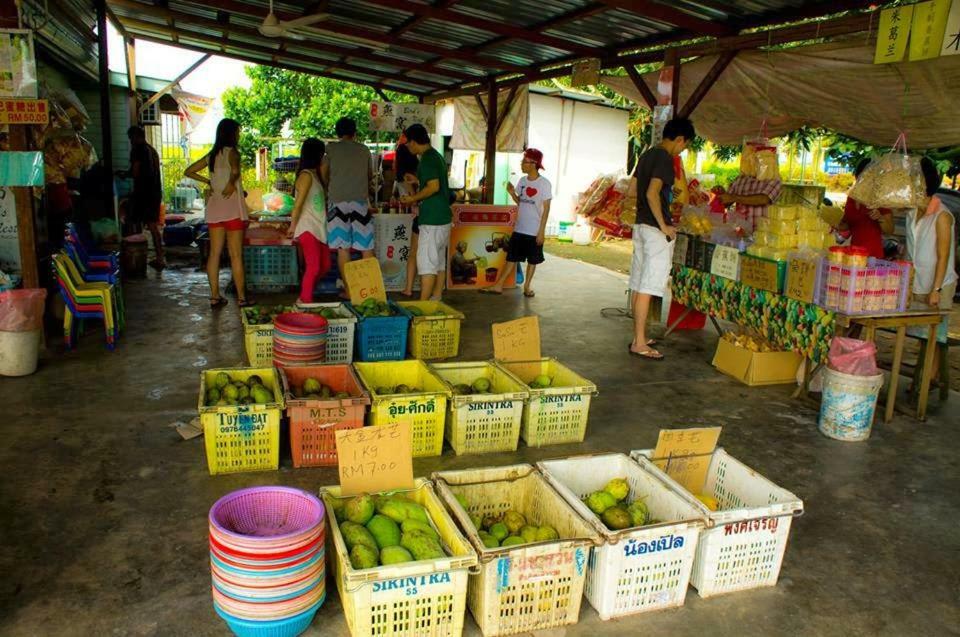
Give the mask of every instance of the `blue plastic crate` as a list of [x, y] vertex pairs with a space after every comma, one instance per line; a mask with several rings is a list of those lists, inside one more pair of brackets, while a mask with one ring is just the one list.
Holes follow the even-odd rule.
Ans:
[[389, 317], [375, 317], [365, 318], [359, 314], [351, 304], [345, 304], [358, 318], [355, 336], [355, 360], [367, 362], [399, 360], [403, 360], [406, 355], [410, 315], [394, 303], [390, 301], [389, 305], [396, 314]]
[[249, 289], [267, 289], [271, 290], [299, 285], [299, 266], [296, 246], [244, 246], [243, 254], [246, 284]]

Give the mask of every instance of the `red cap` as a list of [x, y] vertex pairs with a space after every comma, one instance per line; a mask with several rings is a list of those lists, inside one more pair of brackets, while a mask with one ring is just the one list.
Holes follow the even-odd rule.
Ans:
[[525, 159], [529, 159], [535, 162], [536, 166], [538, 170], [543, 170], [542, 158], [543, 160], [543, 153], [537, 149], [533, 148], [529, 148], [524, 151], [523, 156]]

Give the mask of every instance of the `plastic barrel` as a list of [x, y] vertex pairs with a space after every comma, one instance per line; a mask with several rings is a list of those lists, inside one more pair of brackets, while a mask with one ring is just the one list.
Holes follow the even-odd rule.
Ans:
[[40, 329], [15, 332], [11, 331], [0, 331], [0, 376], [25, 376], [34, 373], [37, 368], [41, 338]]
[[819, 426], [819, 430], [828, 437], [843, 441], [864, 441], [870, 436], [878, 394], [883, 383], [883, 374], [871, 376], [857, 376], [845, 374], [825, 367]]

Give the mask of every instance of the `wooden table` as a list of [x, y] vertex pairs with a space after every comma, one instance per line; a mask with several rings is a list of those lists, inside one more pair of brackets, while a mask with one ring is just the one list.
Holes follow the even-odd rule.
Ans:
[[[912, 307], [901, 313], [869, 314], [853, 315], [835, 314], [836, 336], [848, 336], [856, 330], [862, 330], [860, 338], [868, 342], [874, 342], [876, 330], [882, 328], [895, 330], [894, 356], [887, 395], [884, 422], [892, 421], [894, 411], [907, 328], [917, 326], [927, 326], [927, 343], [935, 343], [938, 326], [943, 319], [950, 312], [926, 307]], [[932, 369], [934, 347], [927, 347], [920, 367], [921, 371], [916, 417], [921, 421], [925, 420]], [[809, 379], [822, 367], [822, 363], [811, 370], [809, 361], [806, 360], [804, 382], [795, 395], [805, 395], [808, 387]]]

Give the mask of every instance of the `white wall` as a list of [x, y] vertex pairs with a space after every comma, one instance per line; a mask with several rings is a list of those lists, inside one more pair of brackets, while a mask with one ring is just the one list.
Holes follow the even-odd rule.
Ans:
[[[530, 94], [530, 120], [527, 146], [540, 149], [544, 154], [545, 175], [554, 186], [554, 198], [551, 207], [551, 220], [556, 221], [573, 221], [577, 193], [582, 191], [600, 174], [626, 170], [628, 111], [544, 95]], [[516, 161], [517, 171], [520, 161]]]

